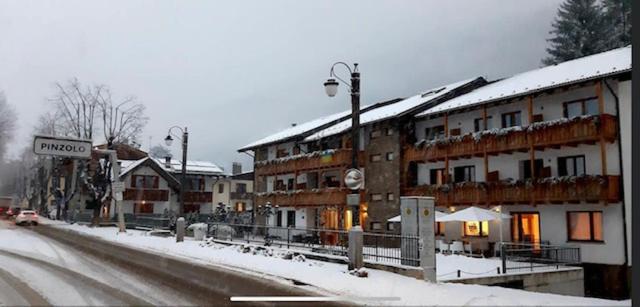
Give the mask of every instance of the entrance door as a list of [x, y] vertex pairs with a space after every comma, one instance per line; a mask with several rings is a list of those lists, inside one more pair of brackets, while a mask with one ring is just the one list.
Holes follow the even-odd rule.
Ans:
[[511, 212], [512, 218], [512, 241], [515, 242], [529, 243], [534, 244], [537, 246], [540, 244], [540, 226], [539, 213], [535, 212], [531, 212], [515, 213]]

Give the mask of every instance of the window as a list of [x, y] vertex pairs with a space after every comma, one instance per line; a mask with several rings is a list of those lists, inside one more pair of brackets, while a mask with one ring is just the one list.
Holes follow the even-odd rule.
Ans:
[[340, 187], [340, 180], [339, 180], [337, 175], [329, 175], [325, 174], [324, 177], [324, 183], [325, 187]]
[[393, 128], [386, 128], [386, 135], [389, 136], [393, 135]]
[[464, 182], [474, 182], [475, 180], [475, 166], [461, 166], [459, 167], [455, 167], [454, 170], [454, 181], [455, 183]]
[[386, 153], [386, 160], [388, 161], [392, 161], [394, 158], [394, 154], [393, 152], [390, 152]]
[[371, 222], [370, 225], [371, 230], [381, 230], [381, 223], [379, 222]]
[[491, 124], [491, 116], [487, 116], [487, 125], [485, 130], [484, 122], [484, 119], [482, 118], [478, 118], [474, 119], [474, 131], [477, 132], [481, 131], [491, 129], [493, 128]]
[[376, 155], [371, 155], [370, 157], [370, 161], [373, 162], [377, 162], [381, 161], [381, 155], [379, 154], [374, 154]]
[[489, 230], [489, 225], [488, 221], [471, 221], [467, 222], [463, 222], [464, 234], [466, 236], [476, 236], [481, 237], [488, 236]]
[[241, 212], [245, 211], [246, 205], [245, 203], [241, 202], [237, 202], [235, 205], [235, 211], [237, 212]]
[[511, 112], [502, 114], [502, 128], [506, 128], [510, 127], [519, 126], [521, 125], [521, 114], [520, 110], [515, 112]]
[[580, 212], [567, 212], [568, 239], [571, 241], [597, 241], [602, 242], [603, 238], [602, 211], [582, 211]]
[[[531, 164], [530, 160], [524, 160], [520, 162], [522, 178], [524, 180], [532, 178], [531, 168]], [[542, 159], [536, 159], [534, 162], [534, 174], [532, 174], [536, 177], [540, 177], [543, 169], [544, 168], [543, 161]]]
[[393, 193], [387, 193], [387, 200], [390, 201], [394, 201], [395, 198]]
[[276, 226], [278, 227], [282, 227], [282, 211], [277, 211], [276, 216]]
[[[280, 179], [276, 181], [275, 191], [285, 191], [286, 189], [284, 182], [282, 179]], [[221, 191], [220, 193], [222, 193]]]
[[370, 138], [373, 139], [377, 138], [381, 136], [381, 134], [380, 130], [372, 130], [370, 134]]
[[199, 178], [188, 178], [185, 180], [186, 190], [189, 191], [199, 191], [203, 190], [203, 186], [202, 184], [204, 180]]
[[444, 138], [445, 134], [444, 125], [440, 125], [440, 126], [429, 127], [425, 129], [425, 139], [429, 140], [433, 140], [441, 138]]
[[247, 189], [247, 184], [245, 183], [236, 183], [236, 192], [239, 193], [246, 193]]
[[287, 212], [287, 227], [295, 227], [295, 223], [296, 211], [294, 210], [290, 210], [288, 211]]
[[137, 214], [153, 214], [154, 210], [153, 211], [154, 205], [153, 203], [134, 203], [134, 213]]
[[294, 188], [294, 178], [289, 178], [287, 181], [287, 190], [293, 190]]
[[224, 193], [224, 184], [220, 183], [222, 184], [218, 184], [218, 193], [220, 194]]
[[394, 231], [396, 227], [395, 228], [395, 223], [393, 222], [387, 222], [387, 230], [390, 231]]
[[158, 182], [159, 178], [158, 176], [140, 175], [133, 175], [132, 178], [131, 186], [137, 188], [149, 189], [158, 188]]
[[444, 235], [445, 229], [445, 223], [443, 222], [436, 222], [434, 226], [435, 226], [435, 235]]
[[277, 149], [276, 156], [276, 158], [279, 158], [289, 156], [289, 151], [286, 149]]
[[585, 115], [597, 115], [599, 112], [598, 102], [597, 97], [589, 97], [591, 98], [582, 99], [574, 101], [566, 102], [563, 105], [564, 117], [569, 118]]
[[372, 194], [370, 195], [371, 201], [381, 201], [382, 199], [382, 194], [376, 193], [377, 194]]
[[585, 174], [585, 155], [580, 155], [576, 156], [558, 157], [558, 176], [579, 176]]
[[440, 185], [444, 184], [444, 168], [440, 168], [442, 169], [431, 169], [430, 172], [430, 184], [433, 185]]

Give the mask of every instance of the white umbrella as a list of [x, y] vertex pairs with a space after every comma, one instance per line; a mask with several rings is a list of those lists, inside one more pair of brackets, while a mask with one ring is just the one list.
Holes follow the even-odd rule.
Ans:
[[439, 222], [461, 221], [465, 222], [470, 221], [487, 221], [498, 220], [502, 218], [507, 219], [511, 217], [510, 215], [506, 214], [502, 214], [489, 210], [476, 207], [470, 207], [465, 209], [464, 209], [440, 218]]
[[[440, 223], [440, 219], [448, 215], [448, 214], [438, 211], [436, 211], [435, 220]], [[389, 222], [401, 222], [401, 215], [399, 215], [386, 220]]]

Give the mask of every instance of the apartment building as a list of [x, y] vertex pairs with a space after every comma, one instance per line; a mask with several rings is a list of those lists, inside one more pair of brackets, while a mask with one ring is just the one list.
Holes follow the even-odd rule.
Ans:
[[[585, 269], [587, 293], [598, 296], [625, 297], [627, 275], [631, 264], [631, 179], [630, 168], [631, 46], [602, 53], [488, 82], [480, 77], [433, 89], [412, 97], [373, 104], [361, 109], [359, 164], [365, 175], [365, 186], [361, 191], [360, 220], [366, 231], [398, 233], [397, 224], [388, 221], [399, 215], [399, 197], [404, 196], [434, 196], [439, 211], [451, 212], [470, 206], [479, 206], [510, 214], [511, 219], [500, 222], [447, 223], [435, 225], [437, 234], [444, 240], [464, 239], [492, 245], [500, 241], [579, 245]], [[255, 155], [255, 206], [276, 205], [280, 214], [257, 222], [284, 226], [347, 229], [351, 226], [352, 212], [345, 202], [348, 190], [344, 188], [342, 176], [351, 163], [349, 110], [294, 126], [243, 147], [238, 151], [253, 151]]]

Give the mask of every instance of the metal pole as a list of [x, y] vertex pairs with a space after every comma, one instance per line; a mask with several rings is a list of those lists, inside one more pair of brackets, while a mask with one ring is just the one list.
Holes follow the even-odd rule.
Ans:
[[[354, 65], [354, 70], [351, 75], [351, 91], [352, 113], [352, 128], [351, 132], [352, 144], [352, 168], [357, 169], [359, 168], [358, 162], [359, 140], [360, 112], [360, 74], [357, 70], [357, 62]], [[360, 226], [359, 211], [359, 204], [355, 206], [353, 217], [353, 226]], [[359, 190], [352, 190], [351, 194], [359, 194]]]
[[182, 150], [183, 148], [182, 158], [181, 183], [180, 194], [179, 215], [182, 217], [184, 214], [185, 189], [186, 175], [187, 154], [188, 136], [187, 128], [185, 126], [182, 139]]
[[[122, 202], [117, 196], [115, 199], [115, 203], [117, 210], [118, 218], [118, 222], [119, 232], [126, 232], [126, 227], [125, 223], [123, 210], [122, 206]], [[119, 181], [120, 171], [120, 166], [117, 161], [117, 154], [115, 150], [111, 150], [110, 156], [113, 174], [114, 181]]]

